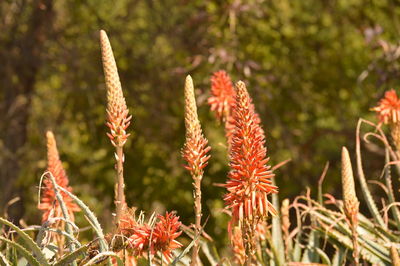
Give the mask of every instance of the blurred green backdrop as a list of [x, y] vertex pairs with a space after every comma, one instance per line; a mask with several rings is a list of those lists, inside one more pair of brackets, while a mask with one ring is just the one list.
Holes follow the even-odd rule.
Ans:
[[105, 88], [101, 63], [98, 32], [101, 28], [108, 32], [115, 54], [127, 102], [134, 119], [130, 129], [132, 135], [127, 143], [125, 167], [128, 203], [146, 211], [176, 210], [186, 224], [193, 222], [191, 177], [183, 168], [180, 150], [184, 142], [183, 91], [184, 78], [189, 73], [194, 78], [202, 126], [212, 147], [212, 155], [203, 183], [204, 207], [206, 216], [211, 215], [205, 231], [218, 238], [224, 235], [227, 217], [222, 212], [224, 190], [213, 184], [224, 182], [228, 171], [223, 129], [215, 120], [207, 104], [212, 71], [225, 69], [235, 82], [240, 79], [246, 82], [266, 130], [268, 151], [272, 165], [291, 157], [291, 162], [276, 172], [281, 197], [294, 197], [311, 185], [313, 190], [326, 161], [331, 161], [324, 187], [325, 191], [340, 195], [338, 162], [342, 144], [353, 149], [356, 121], [360, 116], [375, 119], [369, 110], [387, 89], [397, 85], [400, 71], [398, 40], [400, 29], [400, 0], [268, 0], [232, 1], [168, 0], [85, 0], [1, 0], [0, 5], [0, 112], [2, 116], [0, 124], [0, 164], [1, 210], [14, 195], [22, 198], [8, 212], [16, 220], [23, 217], [28, 224], [40, 223], [40, 213], [36, 210], [38, 181], [46, 166], [45, 130], [51, 129], [55, 132], [61, 156], [75, 192], [99, 214], [102, 223], [110, 225], [111, 220], [114, 172], [113, 148], [105, 134]]

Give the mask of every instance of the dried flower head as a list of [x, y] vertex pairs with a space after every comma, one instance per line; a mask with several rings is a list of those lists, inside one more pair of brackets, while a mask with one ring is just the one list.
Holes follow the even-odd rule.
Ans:
[[373, 108], [372, 109], [372, 110], [377, 112], [380, 122], [386, 124], [395, 124], [400, 121], [400, 100], [397, 95], [395, 90], [391, 89], [385, 93], [384, 97], [380, 100], [379, 105]]
[[225, 71], [221, 70], [214, 73], [211, 79], [211, 92], [212, 96], [207, 100], [211, 107], [211, 110], [215, 112], [216, 115], [219, 120], [226, 120], [231, 114], [232, 109], [235, 104], [235, 96], [236, 92], [235, 91], [231, 80], [228, 74]]
[[105, 31], [101, 30], [100, 33], [100, 37], [102, 56], [103, 67], [107, 92], [107, 125], [111, 130], [107, 134], [114, 146], [123, 146], [130, 134], [126, 134], [126, 129], [130, 124], [131, 116], [129, 116], [129, 111], [126, 104], [121, 85], [116, 64], [111, 46], [109, 40]]
[[184, 167], [191, 172], [192, 176], [198, 177], [203, 175], [203, 171], [204, 167], [208, 164], [208, 160], [210, 156], [206, 154], [210, 151], [211, 147], [206, 145], [208, 144], [207, 139], [203, 136], [201, 126], [199, 120], [198, 121], [197, 108], [194, 93], [194, 88], [192, 78], [187, 75], [185, 83], [185, 117], [186, 137], [186, 141], [183, 148], [182, 153], [183, 158], [187, 161], [187, 166]]
[[[57, 184], [71, 192], [72, 192], [72, 188], [69, 185], [69, 180], [60, 160], [55, 138], [53, 133], [49, 130], [46, 134], [47, 142], [47, 156], [48, 164], [47, 169], [54, 177]], [[41, 195], [40, 203], [38, 208], [43, 211], [42, 222], [48, 220], [50, 214], [55, 217], [62, 217], [62, 211], [58, 201], [56, 200], [56, 196], [53, 187], [53, 185], [50, 179], [44, 179], [43, 184], [43, 189]], [[68, 210], [70, 218], [73, 222], [74, 218], [74, 213], [81, 210], [65, 192], [60, 192], [62, 196]]]
[[270, 159], [266, 157], [265, 138], [264, 133], [260, 125], [260, 120], [254, 109], [251, 99], [243, 82], [239, 81], [236, 85], [237, 92], [236, 97], [236, 104], [233, 112], [233, 116], [235, 129], [232, 138], [232, 146], [230, 150], [230, 164], [231, 170], [228, 175], [228, 180], [225, 186], [229, 192], [223, 197], [228, 208], [232, 209], [232, 216], [237, 220], [247, 219], [256, 221], [266, 217], [270, 213], [277, 214], [271, 203], [267, 200], [267, 195], [271, 193], [277, 193], [277, 187], [272, 184], [271, 179], [274, 175], [267, 164]]

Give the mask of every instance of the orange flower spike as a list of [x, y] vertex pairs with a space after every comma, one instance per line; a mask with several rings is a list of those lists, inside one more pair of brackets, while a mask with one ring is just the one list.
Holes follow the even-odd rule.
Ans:
[[[69, 185], [69, 180], [60, 160], [55, 138], [53, 133], [49, 130], [46, 134], [47, 142], [47, 149], [48, 165], [47, 169], [54, 177], [58, 185], [72, 192], [72, 189]], [[43, 180], [44, 188], [41, 194], [41, 198], [39, 206], [39, 209], [43, 211], [42, 222], [48, 220], [50, 213], [54, 208], [54, 217], [62, 217], [62, 213], [61, 208], [56, 198], [52, 183], [49, 179]], [[61, 192], [61, 194], [68, 210], [70, 218], [74, 221], [74, 212], [80, 211], [80, 209], [66, 193]]]
[[377, 112], [380, 123], [389, 124], [395, 124], [399, 122], [400, 120], [400, 100], [397, 95], [396, 91], [394, 89], [390, 89], [392, 90], [387, 91], [384, 96], [379, 102], [378, 106], [377, 106], [371, 109], [376, 112]]
[[102, 57], [103, 67], [107, 92], [107, 121], [106, 125], [110, 128], [110, 132], [107, 134], [114, 146], [122, 147], [125, 143], [130, 134], [126, 134], [126, 130], [130, 124], [131, 118], [133, 116], [129, 116], [129, 111], [127, 107], [119, 77], [117, 67], [111, 46], [109, 40], [105, 31], [101, 30], [100, 33], [100, 37]]
[[236, 92], [235, 91], [231, 80], [228, 74], [225, 71], [221, 70], [214, 73], [211, 79], [211, 92], [212, 96], [208, 100], [209, 105], [211, 106], [211, 110], [214, 111], [218, 119], [227, 121], [229, 116], [231, 115], [232, 109], [235, 104], [235, 96]]
[[271, 180], [273, 174], [269, 166], [266, 165], [269, 160], [266, 156], [267, 149], [264, 147], [265, 141], [264, 132], [260, 125], [260, 120], [254, 109], [254, 106], [244, 83], [240, 81], [236, 84], [236, 104], [233, 113], [234, 132], [232, 138], [232, 146], [230, 150], [230, 164], [231, 170], [228, 175], [228, 180], [225, 186], [229, 192], [224, 197], [227, 207], [231, 209], [233, 218], [241, 221], [245, 219], [256, 220], [264, 218], [270, 213], [275, 214], [277, 213], [267, 198], [267, 194], [277, 193], [277, 187], [272, 184]]
[[191, 77], [187, 75], [185, 83], [185, 117], [186, 137], [186, 141], [183, 148], [182, 153], [183, 158], [186, 160], [187, 164], [186, 169], [190, 171], [193, 177], [202, 177], [204, 168], [208, 163], [209, 155], [207, 155], [211, 148], [208, 144], [207, 139], [203, 135], [200, 123], [198, 119], [197, 109], [194, 92], [193, 82]]

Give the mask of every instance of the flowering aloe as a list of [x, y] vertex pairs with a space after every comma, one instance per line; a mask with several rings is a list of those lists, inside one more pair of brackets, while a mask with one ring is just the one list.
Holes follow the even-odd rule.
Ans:
[[[54, 177], [57, 184], [62, 187], [72, 192], [72, 189], [69, 185], [69, 180], [60, 160], [55, 138], [53, 133], [49, 130], [46, 134], [47, 142], [47, 169]], [[56, 196], [53, 187], [53, 185], [50, 179], [45, 179], [43, 182], [44, 186], [41, 195], [40, 203], [38, 208], [43, 211], [42, 222], [46, 221], [50, 218], [50, 214], [55, 217], [62, 217], [62, 211], [59, 203], [56, 199]], [[71, 220], [74, 221], [74, 212], [81, 210], [65, 192], [61, 192], [61, 194], [68, 210], [69, 215]]]
[[117, 177], [115, 198], [116, 210], [116, 223], [118, 223], [124, 207], [126, 205], [125, 200], [124, 188], [125, 186], [123, 172], [123, 166], [124, 160], [123, 147], [126, 141], [129, 136], [126, 132], [127, 127], [130, 125], [131, 117], [129, 115], [129, 111], [126, 104], [119, 78], [117, 67], [109, 40], [105, 31], [101, 30], [100, 33], [100, 40], [101, 46], [103, 67], [107, 92], [107, 123], [106, 123], [110, 130], [107, 134], [110, 139], [112, 144], [116, 147], [116, 152], [115, 156], [117, 161], [116, 163]]
[[197, 108], [195, 99], [193, 82], [191, 76], [186, 77], [184, 93], [185, 97], [185, 117], [186, 137], [186, 141], [182, 150], [182, 155], [188, 164], [184, 167], [190, 172], [194, 182], [194, 200], [195, 222], [195, 238], [196, 238], [193, 249], [192, 258], [192, 265], [197, 265], [199, 248], [198, 239], [202, 229], [201, 224], [202, 209], [201, 202], [201, 181], [203, 177], [204, 168], [207, 164], [210, 157], [207, 153], [212, 149], [208, 145], [208, 141], [203, 135], [197, 112]]
[[233, 218], [241, 223], [244, 243], [246, 250], [248, 256], [252, 257], [255, 251], [254, 238], [254, 234], [257, 224], [267, 216], [269, 212], [276, 215], [276, 211], [267, 198], [268, 194], [277, 193], [277, 187], [272, 184], [271, 179], [274, 175], [267, 164], [269, 160], [266, 156], [265, 139], [264, 133], [260, 125], [260, 120], [254, 109], [251, 99], [243, 82], [239, 81], [236, 85], [236, 104], [233, 113], [234, 132], [232, 138], [232, 145], [230, 151], [230, 164], [231, 170], [228, 175], [228, 180], [225, 186], [229, 192], [224, 197], [227, 207], [231, 209]]

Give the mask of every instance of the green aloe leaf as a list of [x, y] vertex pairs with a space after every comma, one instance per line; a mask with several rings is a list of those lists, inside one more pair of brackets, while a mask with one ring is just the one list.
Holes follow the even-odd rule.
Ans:
[[115, 253], [110, 251], [105, 251], [107, 252], [102, 252], [98, 254], [87, 262], [87, 263], [82, 266], [84, 266], [97, 265], [99, 260], [103, 259], [105, 257], [111, 257], [115, 258], [118, 266], [124, 266], [124, 264], [121, 258]]
[[370, 191], [368, 187], [363, 168], [362, 164], [362, 160], [360, 144], [360, 128], [363, 120], [359, 119], [357, 126], [356, 135], [356, 151], [357, 167], [358, 175], [363, 194], [365, 200], [370, 211], [374, 218], [378, 223], [378, 224], [384, 228], [386, 228], [386, 224], [384, 223], [383, 219], [379, 213], [378, 208], [377, 208]]
[[46, 265], [50, 265], [43, 257], [44, 261], [40, 261], [40, 262], [33, 256], [31, 252], [26, 249], [21, 245], [16, 242], [0, 236], [0, 240], [5, 242], [17, 250], [30, 264], [35, 266]]
[[49, 265], [44, 255], [39, 247], [31, 237], [22, 230], [12, 223], [0, 217], [0, 223], [10, 227], [20, 236], [29, 249], [31, 249], [34, 254], [39, 262], [43, 265]]
[[[53, 189], [55, 193], [58, 202], [59, 202], [63, 215], [66, 220], [66, 221], [70, 221], [68, 210], [62, 196], [61, 195], [58, 190], [58, 185], [52, 173], [50, 172], [45, 172], [42, 176], [42, 177], [48, 175], [53, 185]], [[70, 250], [71, 253], [75, 250], [75, 246], [74, 242], [67, 238], [67, 242]], [[67, 222], [65, 224], [65, 229], [68, 234], [71, 235], [73, 234], [71, 225]], [[77, 264], [74, 261], [72, 264], [74, 266]]]
[[332, 266], [341, 266], [345, 265], [346, 259], [347, 250], [343, 247], [342, 246], [338, 246], [336, 250], [335, 254], [332, 260]]
[[[390, 161], [390, 157], [388, 148], [385, 151], [385, 166], [384, 175], [386, 186], [388, 190], [388, 199], [390, 204], [394, 204], [396, 202], [393, 190], [391, 174], [391, 166], [389, 165]], [[391, 207], [391, 211], [397, 226], [398, 230], [400, 230], [400, 213], [398, 207], [395, 205]]]
[[100, 224], [97, 219], [97, 218], [89, 208], [86, 204], [73, 194], [67, 190], [57, 185], [58, 188], [63, 192], [64, 192], [70, 196], [78, 205], [82, 210], [88, 219], [90, 224], [96, 233], [99, 239], [99, 244], [100, 252], [103, 252], [108, 251], [108, 245], [104, 237], [104, 234]]
[[76, 260], [79, 256], [85, 255], [86, 252], [90, 245], [91, 244], [86, 244], [88, 245], [84, 245], [77, 249], [63, 256], [58, 262], [53, 265], [56, 266], [62, 266], [67, 265], [72, 262]]
[[4, 266], [11, 266], [11, 263], [9, 262], [4, 254], [0, 252], [0, 264]]

